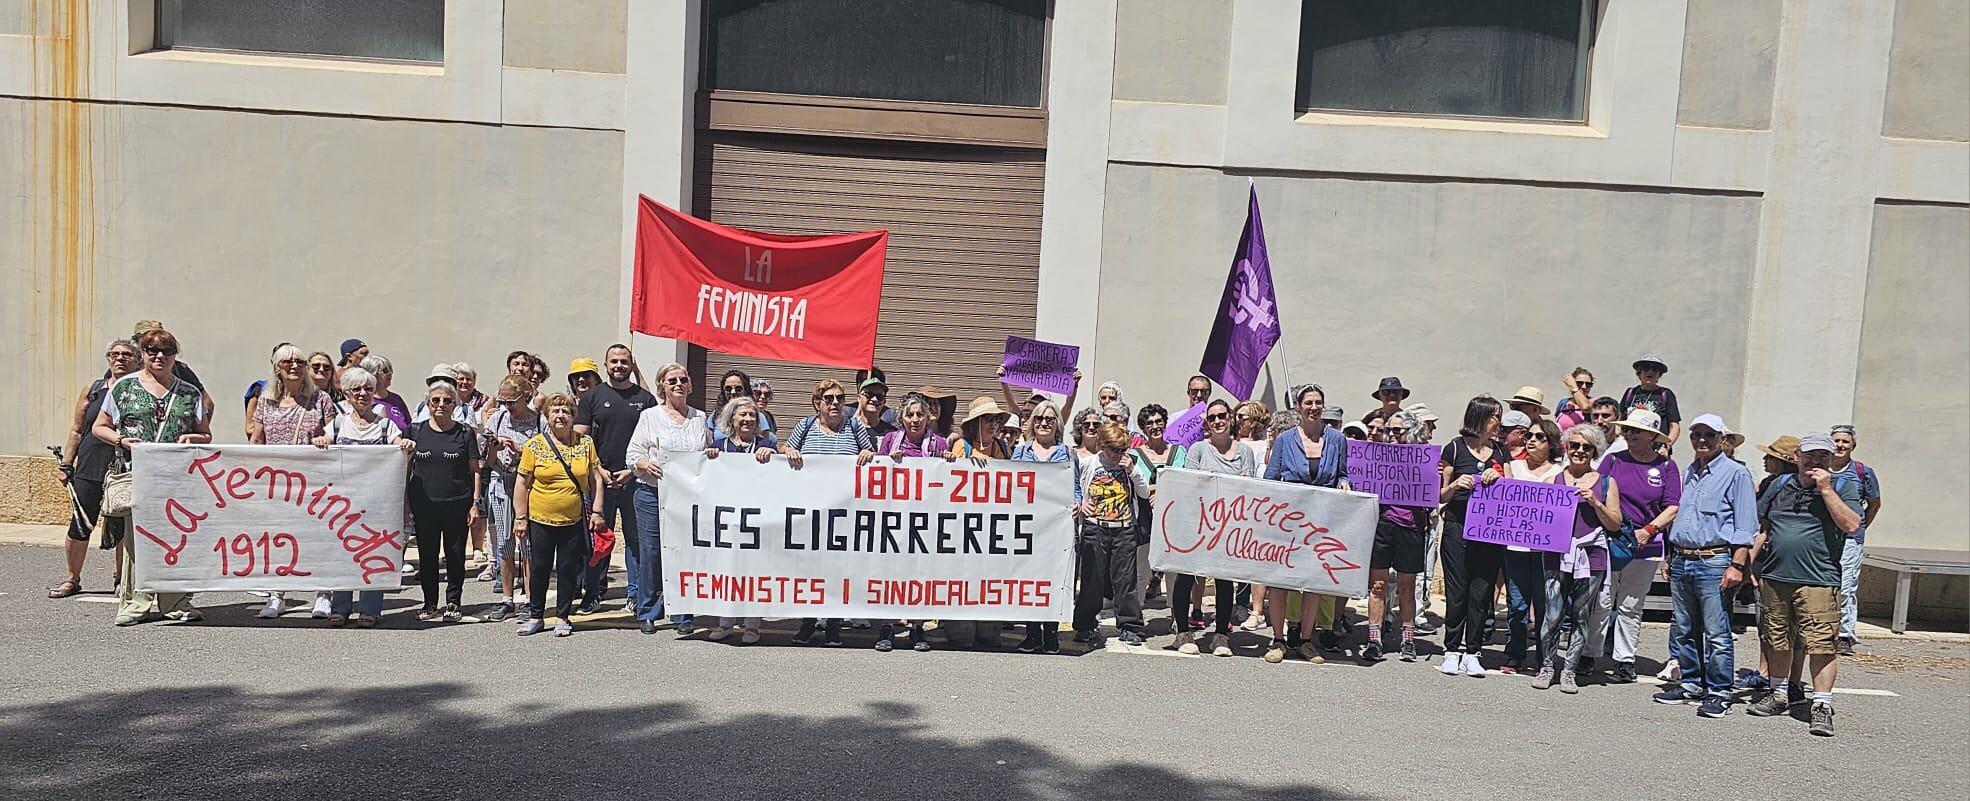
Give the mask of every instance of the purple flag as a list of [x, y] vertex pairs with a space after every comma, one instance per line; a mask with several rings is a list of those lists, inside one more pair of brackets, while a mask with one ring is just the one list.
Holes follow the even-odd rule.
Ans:
[[1248, 215], [1222, 296], [1217, 316], [1200, 365], [1200, 372], [1218, 382], [1240, 400], [1249, 400], [1261, 365], [1280, 337], [1276, 300], [1265, 243], [1256, 191], [1254, 186], [1250, 192]]

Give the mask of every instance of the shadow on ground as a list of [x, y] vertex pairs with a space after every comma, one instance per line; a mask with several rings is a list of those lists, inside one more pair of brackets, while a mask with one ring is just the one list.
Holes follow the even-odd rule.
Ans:
[[[473, 690], [457, 683], [429, 683], [374, 689], [263, 693], [225, 685], [104, 693], [83, 701], [0, 708], [0, 799], [442, 799], [915, 799], [1016, 801], [1064, 799], [1159, 799], [1265, 801], [1343, 797], [1316, 786], [1273, 787], [1187, 777], [1180, 767], [1135, 763], [1089, 766], [1068, 762], [1041, 744], [1014, 739], [962, 742], [927, 734], [909, 703], [870, 703], [854, 716], [823, 717], [767, 713], [711, 720], [684, 703], [573, 710], [536, 703], [510, 705], [492, 718], [454, 704]], [[580, 679], [568, 674], [545, 681], [542, 689], [579, 704]], [[348, 675], [349, 682], [374, 681], [376, 676]]]

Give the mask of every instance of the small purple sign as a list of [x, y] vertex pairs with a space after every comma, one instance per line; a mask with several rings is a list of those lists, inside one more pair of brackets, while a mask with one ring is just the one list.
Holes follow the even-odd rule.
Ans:
[[1567, 552], [1570, 548], [1578, 495], [1574, 489], [1565, 485], [1509, 479], [1500, 479], [1487, 486], [1481, 482], [1470, 494], [1464, 531], [1465, 540], [1528, 548], [1550, 552]]
[[1166, 441], [1186, 447], [1205, 438], [1203, 427], [1206, 404], [1200, 404], [1190, 408], [1168, 421], [1165, 433]]
[[1008, 384], [1061, 395], [1071, 394], [1075, 390], [1073, 374], [1078, 364], [1079, 347], [1015, 336], [1007, 336], [1003, 361], [1006, 373], [1002, 380]]
[[1439, 503], [1440, 479], [1438, 469], [1439, 447], [1428, 444], [1404, 444], [1349, 440], [1347, 468], [1350, 485], [1356, 491], [1376, 494], [1382, 504], [1417, 507], [1433, 507]]

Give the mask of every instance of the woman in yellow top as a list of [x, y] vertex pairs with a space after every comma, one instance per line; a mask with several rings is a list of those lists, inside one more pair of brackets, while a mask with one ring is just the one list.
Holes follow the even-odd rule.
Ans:
[[530, 544], [530, 617], [517, 632], [524, 637], [544, 629], [543, 611], [550, 574], [556, 579], [557, 597], [555, 636], [564, 637], [574, 633], [570, 617], [590, 551], [584, 528], [595, 531], [603, 526], [601, 499], [594, 482], [599, 469], [597, 448], [590, 437], [574, 433], [575, 401], [569, 394], [556, 392], [545, 397], [540, 404], [548, 430], [529, 439], [522, 448], [513, 498], [516, 536]]

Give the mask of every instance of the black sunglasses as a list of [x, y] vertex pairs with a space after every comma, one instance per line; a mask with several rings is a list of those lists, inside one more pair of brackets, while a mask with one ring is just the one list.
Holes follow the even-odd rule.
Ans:
[[1592, 453], [1593, 447], [1590, 443], [1582, 442], [1568, 442], [1566, 448], [1570, 451]]
[[146, 355], [157, 356], [175, 356], [178, 352], [176, 348], [153, 347], [145, 347], [143, 350]]
[[1204, 418], [1206, 422], [1215, 422], [1228, 419], [1231, 415], [1228, 413], [1218, 413], [1214, 414], [1207, 414]]

